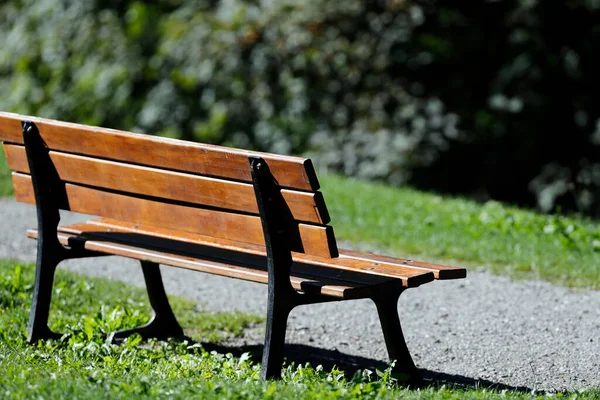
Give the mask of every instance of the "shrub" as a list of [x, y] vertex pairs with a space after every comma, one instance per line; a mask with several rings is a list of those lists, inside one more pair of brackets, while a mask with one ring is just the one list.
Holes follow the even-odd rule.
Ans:
[[469, 194], [534, 205], [548, 212], [557, 206], [600, 214], [600, 120], [597, 91], [590, 84], [598, 65], [598, 1], [540, 2], [533, 0], [487, 2], [475, 7], [445, 0], [351, 0], [340, 2], [274, 0], [266, 3], [247, 0], [167, 0], [159, 2], [125, 0], [74, 2], [63, 0], [9, 0], [0, 6], [0, 35], [6, 40], [0, 51], [0, 109], [187, 139], [285, 153], [307, 153], [324, 169], [399, 184], [407, 182], [422, 188]]

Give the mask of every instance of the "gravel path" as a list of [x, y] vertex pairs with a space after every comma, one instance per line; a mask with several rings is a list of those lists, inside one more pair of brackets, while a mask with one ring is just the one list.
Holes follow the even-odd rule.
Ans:
[[[600, 387], [600, 292], [568, 289], [534, 281], [516, 281], [470, 269], [467, 280], [436, 282], [403, 293], [399, 305], [406, 339], [416, 364], [425, 375], [439, 380], [472, 385], [478, 384], [543, 391], [558, 391]], [[292, 312], [288, 326], [288, 342], [298, 344], [289, 348], [302, 351], [320, 349], [326, 354], [358, 361], [386, 360], [385, 346], [374, 306], [369, 300], [298, 307]], [[221, 311], [237, 310], [261, 314], [265, 312], [266, 286], [173, 268], [162, 268], [167, 291], [196, 301], [208, 310]], [[35, 207], [0, 198], [0, 258], [13, 258], [30, 261], [35, 259], [35, 241], [26, 239], [24, 233], [27, 228], [35, 227]], [[137, 263], [119, 258], [106, 258], [67, 261], [61, 265], [65, 268], [90, 275], [105, 276], [137, 285], [144, 281]], [[236, 344], [259, 345], [262, 341], [262, 329], [252, 329]], [[72, 215], [64, 218], [63, 223], [81, 219]]]

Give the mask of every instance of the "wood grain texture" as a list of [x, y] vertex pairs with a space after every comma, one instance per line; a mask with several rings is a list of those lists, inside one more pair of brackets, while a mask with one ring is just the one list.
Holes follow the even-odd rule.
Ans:
[[[153, 250], [164, 251], [193, 257], [262, 269], [267, 271], [267, 259], [263, 249], [263, 254], [253, 254], [241, 251], [235, 248], [227, 249], [189, 241], [184, 241], [152, 235], [148, 235], [138, 232], [112, 228], [107, 229], [100, 226], [88, 223], [80, 223], [60, 227], [59, 232], [74, 234], [84, 240], [98, 240], [119, 243]], [[399, 281], [392, 278], [340, 270], [332, 268], [312, 265], [308, 263], [294, 262], [292, 269], [295, 275], [300, 276], [317, 278], [321, 280], [326, 278], [331, 282], [336, 281], [346, 284], [351, 283], [359, 285], [377, 285]]]
[[[104, 218], [103, 219], [91, 220], [86, 223], [69, 225], [60, 227], [61, 231], [79, 235], [92, 232], [99, 233], [112, 233], [117, 232], [137, 234], [145, 236], [150, 236], [202, 246], [264, 257], [266, 253], [264, 246], [231, 240], [221, 239], [193, 233], [144, 225]], [[373, 284], [380, 284], [389, 281], [386, 279], [382, 280], [377, 277], [389, 278], [400, 280], [404, 287], [415, 287], [433, 280], [434, 276], [432, 272], [421, 269], [381, 262], [376, 262], [342, 257], [330, 258], [314, 256], [309, 254], [292, 252], [293, 262], [338, 270], [334, 276], [341, 279], [351, 280], [356, 279], [357, 273], [363, 276], [371, 276], [371, 278], [360, 278], [361, 282], [369, 282]]]
[[373, 262], [383, 262], [392, 265], [403, 266], [408, 266], [412, 268], [433, 272], [436, 279], [443, 280], [466, 278], [467, 273], [465, 268], [448, 266], [406, 259], [380, 255], [352, 250], [339, 249], [340, 258], [351, 258]]
[[4, 151], [9, 169], [12, 171], [20, 172], [29, 174], [30, 172], [25, 149], [24, 146], [20, 146], [4, 143], [3, 146]]
[[[69, 247], [74, 246], [80, 246], [88, 250], [107, 254], [120, 256], [203, 272], [266, 284], [268, 280], [268, 274], [266, 268], [247, 267], [238, 265], [196, 258], [180, 254], [156, 250], [103, 240], [97, 240], [86, 238], [67, 232], [58, 232], [58, 238], [61, 244]], [[322, 268], [305, 269], [301, 271], [293, 271], [290, 280], [293, 288], [301, 292], [312, 294], [320, 294], [341, 299], [354, 299], [370, 297], [374, 286], [368, 282], [354, 282], [341, 279], [333, 279], [325, 275], [319, 275], [326, 271]], [[37, 230], [29, 230], [26, 234], [31, 238], [37, 238]]]
[[[49, 154], [61, 180], [91, 186], [189, 203], [250, 213], [259, 214], [253, 186], [248, 183], [212, 178], [167, 170], [122, 163], [61, 152], [51, 151]], [[326, 225], [330, 219], [324, 200], [320, 192], [308, 192], [283, 189], [282, 194], [295, 220]], [[11, 170], [24, 173], [30, 173], [24, 146], [4, 144], [8, 164]]]
[[0, 112], [0, 141], [22, 145], [21, 120], [28, 120], [35, 123], [45, 143], [50, 149], [77, 154], [97, 157], [149, 166], [154, 166], [178, 171], [250, 182], [251, 178], [248, 157], [254, 155], [262, 157], [268, 165], [274, 177], [282, 187], [316, 192], [320, 187], [311, 161], [304, 158], [271, 154], [196, 143], [114, 130], [8, 113]]
[[[20, 174], [20, 173], [13, 172], [11, 176], [13, 185], [15, 199], [20, 202], [36, 205], [34, 190], [33, 189], [31, 178], [29, 175]], [[68, 209], [68, 204], [60, 204], [60, 209]]]
[[[201, 234], [214, 237], [256, 244], [264, 245], [264, 238], [260, 217], [205, 209], [183, 205], [165, 203], [121, 194], [113, 193], [72, 184], [66, 184], [65, 188], [68, 204], [59, 205], [61, 209], [87, 214], [113, 218], [119, 220]], [[322, 257], [334, 257], [338, 255], [332, 228], [329, 226], [292, 223], [288, 225], [287, 238], [292, 250]], [[35, 204], [35, 199], [30, 176], [13, 172], [13, 185], [15, 189], [15, 196], [18, 201]]]
[[22, 132], [21, 117], [28, 118], [19, 115], [10, 113], [0, 112], [0, 141], [12, 143], [23, 143]]

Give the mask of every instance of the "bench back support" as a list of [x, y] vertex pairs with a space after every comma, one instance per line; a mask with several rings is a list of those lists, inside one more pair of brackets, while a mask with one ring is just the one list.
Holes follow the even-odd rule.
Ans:
[[[310, 161], [296, 157], [280, 156], [199, 144], [39, 119], [30, 121], [20, 128], [20, 136], [15, 134], [15, 119], [27, 119], [13, 114], [0, 113], [0, 140], [3, 140], [9, 166], [13, 171], [13, 183], [17, 200], [34, 204], [38, 198], [33, 180], [43, 176], [49, 182], [52, 201], [55, 208], [194, 233], [242, 242], [265, 245], [264, 234], [249, 163], [249, 156], [260, 157], [270, 173], [282, 202], [289, 215], [285, 220], [282, 236], [291, 251], [323, 257], [337, 257], [338, 253], [332, 227], [328, 225], [329, 217], [322, 194], [312, 187], [319, 187]], [[26, 126], [39, 139], [39, 143], [31, 139], [23, 140], [28, 135], [21, 130]], [[31, 158], [44, 160], [36, 168], [31, 162]], [[210, 165], [189, 160], [198, 157]], [[244, 160], [244, 169], [239, 163]]]
[[293, 217], [282, 196], [276, 182], [263, 159], [251, 156], [250, 161], [252, 177], [265, 238], [267, 256], [268, 278], [268, 305], [264, 348], [262, 361], [261, 376], [264, 380], [280, 376], [283, 353], [283, 347], [285, 340], [285, 327], [288, 315], [292, 308], [298, 304], [298, 296], [290, 281], [290, 273], [293, 262], [292, 255], [285, 242], [286, 240], [282, 234], [285, 226]]
[[289, 278], [292, 264], [292, 255], [285, 242], [285, 237], [282, 233], [288, 221], [293, 219], [279, 190], [271, 175], [267, 165], [262, 158], [250, 156], [250, 163], [254, 187], [264, 233], [267, 256], [268, 268], [269, 296], [273, 296], [283, 290], [283, 297], [291, 297], [295, 291], [291, 285]]
[[56, 233], [58, 225], [60, 221], [59, 204], [64, 203], [66, 198], [64, 192], [53, 190], [56, 187], [60, 187], [60, 179], [54, 167], [47, 157], [47, 152], [36, 127], [33, 123], [24, 121], [22, 125], [23, 127], [23, 137], [26, 144], [27, 158], [31, 175], [32, 186], [36, 199], [37, 219], [39, 236], [38, 245], [38, 255], [48, 253], [42, 249], [47, 246], [55, 250], [63, 247], [59, 243]]

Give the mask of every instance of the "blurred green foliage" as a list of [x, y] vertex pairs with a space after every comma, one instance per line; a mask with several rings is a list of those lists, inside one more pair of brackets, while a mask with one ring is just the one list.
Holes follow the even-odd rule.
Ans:
[[596, 0], [573, 0], [564, 2], [529, 0], [488, 2], [472, 7], [454, 2], [438, 0], [428, 2], [423, 6], [425, 22], [413, 32], [412, 54], [423, 51], [430, 55], [427, 65], [422, 64], [406, 74], [423, 86], [423, 93], [436, 93], [449, 110], [460, 115], [460, 134], [430, 168], [412, 171], [412, 178], [422, 186], [446, 191], [478, 193], [482, 197], [538, 206], [542, 211], [573, 210], [600, 216], [600, 88], [595, 75], [600, 66], [600, 2]]
[[557, 207], [600, 215], [600, 116], [597, 84], [592, 75], [599, 67], [600, 3], [596, 0], [572, 0], [568, 2], [514, 1], [489, 1], [476, 6], [443, 0], [348, 0], [343, 2], [308, 0], [187, 0], [131, 1], [9, 0], [0, 5], [0, 109], [90, 124], [267, 151], [309, 154], [322, 169], [398, 184], [409, 183], [424, 188], [534, 205], [549, 212]]

